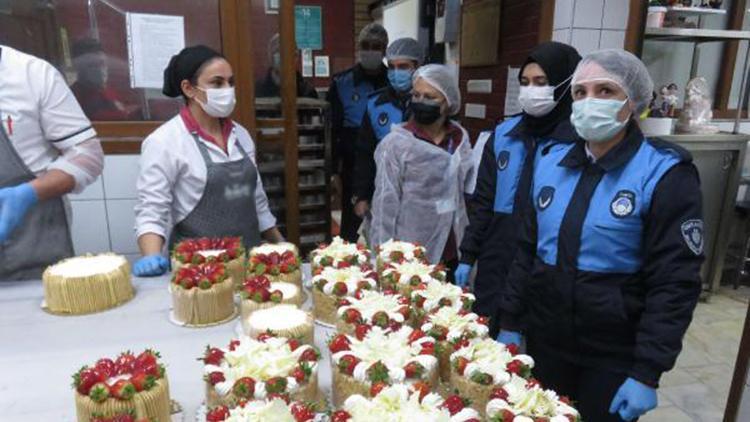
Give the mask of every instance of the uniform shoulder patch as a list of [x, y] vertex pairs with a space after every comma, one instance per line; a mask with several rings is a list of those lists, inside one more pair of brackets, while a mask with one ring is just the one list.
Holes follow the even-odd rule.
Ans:
[[552, 202], [554, 198], [555, 189], [551, 186], [543, 186], [537, 198], [537, 204], [538, 208], [542, 211], [548, 208]]
[[688, 150], [681, 146], [671, 142], [665, 140], [660, 138], [646, 138], [647, 142], [653, 147], [659, 150], [671, 153], [678, 157], [681, 161], [686, 162], [692, 162], [692, 154]]
[[619, 219], [624, 218], [632, 214], [635, 209], [636, 201], [635, 193], [629, 190], [621, 190], [617, 192], [610, 205], [610, 212], [614, 217]]
[[385, 112], [381, 112], [378, 116], [378, 124], [381, 126], [385, 126], [387, 125], [389, 121], [389, 117], [387, 113]]
[[501, 171], [505, 170], [508, 166], [510, 159], [510, 152], [506, 150], [504, 150], [499, 152], [497, 160], [497, 166], [500, 171]]
[[698, 219], [691, 219], [682, 223], [681, 228], [681, 232], [684, 240], [689, 249], [696, 255], [702, 255], [704, 248], [704, 224], [702, 220]]

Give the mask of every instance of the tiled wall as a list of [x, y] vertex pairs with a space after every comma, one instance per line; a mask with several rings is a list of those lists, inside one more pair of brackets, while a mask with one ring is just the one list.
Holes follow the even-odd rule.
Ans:
[[581, 56], [599, 49], [610, 48], [623, 48], [624, 46], [629, 10], [629, 1], [625, 0], [556, 0], [553, 33], [553, 40], [569, 44], [577, 48]]
[[72, 237], [76, 254], [92, 253], [110, 251], [132, 258], [139, 254], [134, 234], [134, 207], [136, 200], [136, 181], [139, 170], [138, 155], [107, 155], [105, 159], [104, 173], [96, 182], [85, 189], [82, 193], [69, 196], [72, 210]]

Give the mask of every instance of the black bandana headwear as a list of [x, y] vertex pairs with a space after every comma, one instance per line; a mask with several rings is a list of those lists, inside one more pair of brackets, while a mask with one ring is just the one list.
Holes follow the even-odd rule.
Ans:
[[576, 49], [566, 44], [551, 41], [542, 43], [533, 49], [521, 68], [521, 74], [527, 64], [536, 63], [544, 70], [550, 86], [561, 85], [555, 89], [554, 98], [558, 103], [554, 109], [546, 115], [537, 118], [524, 112], [522, 117], [525, 131], [533, 136], [543, 136], [552, 132], [561, 121], [569, 118], [571, 113], [572, 97], [569, 90], [570, 86], [570, 79], [581, 59]]
[[172, 98], [180, 96], [182, 92], [180, 85], [183, 80], [191, 80], [195, 74], [205, 62], [214, 58], [223, 56], [214, 50], [204, 45], [195, 45], [197, 46], [186, 47], [177, 54], [173, 56], [164, 71], [164, 77], [163, 94]]

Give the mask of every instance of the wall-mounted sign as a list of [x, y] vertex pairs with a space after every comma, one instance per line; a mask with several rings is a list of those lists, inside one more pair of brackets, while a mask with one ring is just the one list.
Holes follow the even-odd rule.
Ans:
[[323, 48], [322, 31], [322, 8], [319, 6], [295, 6], [295, 37], [298, 49], [302, 49], [319, 50]]
[[162, 88], [164, 71], [173, 55], [177, 54], [185, 47], [184, 24], [184, 16], [174, 16], [154, 14], [126, 13], [128, 54], [130, 71], [131, 88]]

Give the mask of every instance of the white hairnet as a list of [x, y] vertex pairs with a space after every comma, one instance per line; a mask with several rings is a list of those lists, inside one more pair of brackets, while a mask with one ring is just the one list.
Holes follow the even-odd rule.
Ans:
[[403, 59], [416, 61], [420, 65], [423, 59], [423, 48], [415, 39], [406, 37], [394, 40], [388, 47], [386, 51], [386, 59], [388, 60]]
[[448, 107], [448, 114], [452, 116], [459, 112], [461, 104], [461, 96], [460, 91], [455, 73], [447, 66], [439, 64], [431, 64], [420, 67], [416, 70], [413, 76], [414, 83], [420, 78], [442, 93], [446, 99]]
[[365, 26], [360, 32], [358, 38], [358, 44], [362, 44], [363, 42], [378, 43], [384, 46], [388, 46], [388, 35], [386, 29], [381, 25], [377, 23], [373, 22]]
[[572, 85], [593, 80], [609, 80], [617, 84], [624, 90], [635, 107], [635, 113], [640, 114], [648, 105], [652, 97], [653, 87], [653, 82], [644, 64], [633, 54], [624, 50], [616, 49], [605, 49], [590, 53], [584, 57], [578, 65], [572, 79]]

